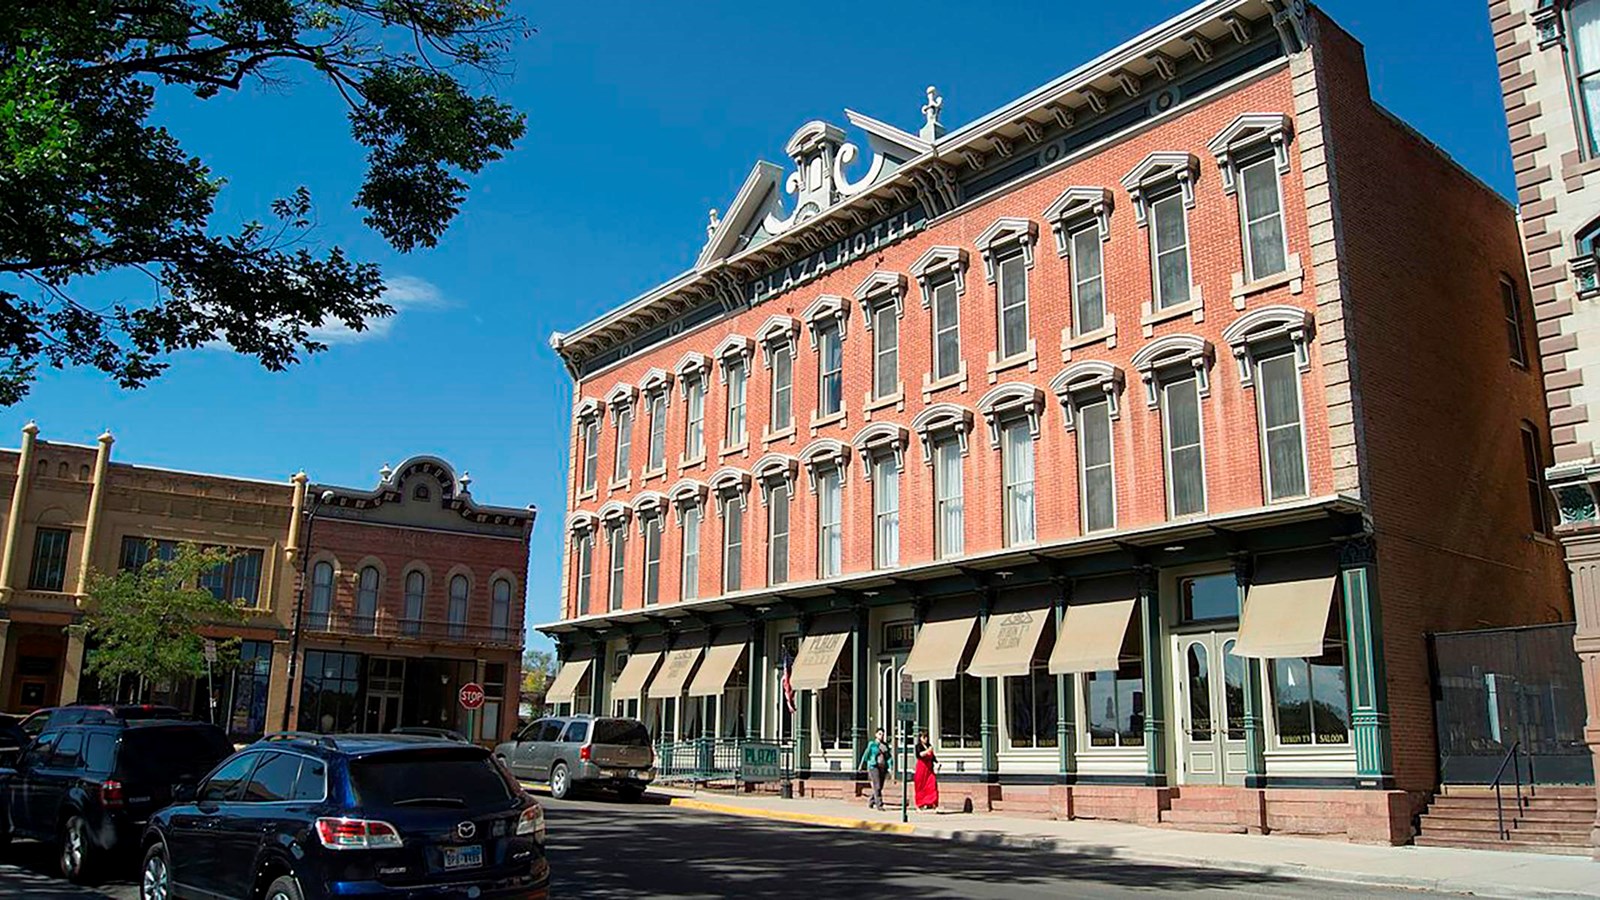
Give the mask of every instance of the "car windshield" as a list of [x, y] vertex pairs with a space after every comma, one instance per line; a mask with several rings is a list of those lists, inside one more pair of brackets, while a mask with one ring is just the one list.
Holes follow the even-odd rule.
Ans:
[[496, 804], [512, 799], [513, 795], [505, 776], [488, 753], [478, 748], [426, 748], [382, 753], [353, 760], [350, 765], [350, 777], [358, 803], [364, 806], [435, 806], [465, 808]]
[[650, 747], [650, 736], [644, 725], [636, 720], [624, 719], [602, 719], [595, 722], [592, 743], [597, 744], [643, 747]]
[[206, 774], [220, 761], [233, 753], [233, 747], [221, 730], [210, 726], [178, 726], [129, 728], [123, 735], [119, 755], [123, 777], [131, 781], [154, 784], [172, 784], [197, 781]]

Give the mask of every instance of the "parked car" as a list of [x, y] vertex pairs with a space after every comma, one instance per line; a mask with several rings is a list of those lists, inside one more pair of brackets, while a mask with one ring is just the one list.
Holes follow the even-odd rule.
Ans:
[[392, 729], [391, 734], [431, 737], [458, 743], [470, 743], [467, 738], [459, 733], [448, 729], [423, 726], [403, 726]]
[[182, 791], [174, 804], [153, 816], [145, 833], [141, 888], [144, 899], [190, 897], [286, 900], [318, 900], [335, 897], [381, 897], [546, 898], [550, 871], [544, 854], [545, 824], [541, 805], [517, 785], [484, 748], [422, 736], [392, 735], [317, 736], [288, 733], [265, 737], [219, 764], [196, 788]]
[[108, 721], [91, 724], [50, 726], [21, 754], [13, 768], [0, 769], [0, 805], [5, 813], [0, 824], [0, 845], [17, 836], [57, 843], [62, 874], [74, 882], [91, 879], [105, 860], [119, 851], [139, 848], [139, 838], [150, 815], [170, 802], [176, 787], [194, 783], [234, 749], [220, 728], [206, 723], [162, 720]]
[[22, 720], [19, 727], [30, 736], [36, 736], [51, 728], [66, 725], [111, 722], [124, 722], [155, 719], [172, 720], [190, 720], [192, 716], [174, 707], [154, 704], [71, 704], [65, 706], [44, 708], [31, 713]]
[[603, 786], [613, 788], [625, 800], [637, 800], [655, 778], [655, 757], [648, 731], [641, 721], [629, 718], [598, 718], [588, 715], [543, 718], [530, 723], [511, 741], [498, 745], [495, 752], [518, 778], [548, 782], [553, 798], [564, 799], [579, 786]]
[[0, 766], [12, 766], [23, 749], [32, 741], [32, 736], [21, 727], [21, 721], [19, 717], [7, 714], [0, 714]]

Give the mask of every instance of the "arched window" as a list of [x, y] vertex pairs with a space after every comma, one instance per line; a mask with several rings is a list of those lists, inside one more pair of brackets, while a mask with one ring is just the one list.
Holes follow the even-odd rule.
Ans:
[[81, 481], [89, 481], [91, 478], [91, 470], [89, 465], [85, 464], [80, 466], [79, 475]]
[[325, 630], [329, 629], [333, 590], [334, 573], [332, 564], [326, 561], [316, 563], [313, 569], [312, 595], [310, 609], [308, 627], [315, 630]]
[[413, 570], [405, 576], [404, 614], [402, 629], [406, 635], [419, 635], [423, 616], [425, 585], [425, 576], [421, 570]]
[[450, 581], [450, 595], [448, 612], [449, 630], [449, 636], [459, 638], [464, 636], [468, 610], [469, 580], [465, 575], [456, 575]]
[[509, 623], [511, 600], [511, 583], [505, 578], [494, 580], [492, 592], [491, 621], [494, 639], [503, 641], [509, 639]]
[[58, 467], [58, 477], [63, 480], [70, 479], [70, 464], [66, 462], [61, 462]]
[[352, 628], [358, 633], [370, 634], [374, 632], [378, 600], [379, 574], [375, 567], [369, 565], [361, 570], [358, 585], [356, 611]]

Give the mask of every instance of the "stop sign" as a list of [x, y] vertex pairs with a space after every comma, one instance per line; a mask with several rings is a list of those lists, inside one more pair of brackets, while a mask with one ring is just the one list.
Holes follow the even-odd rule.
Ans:
[[485, 692], [483, 687], [475, 682], [469, 682], [461, 687], [458, 693], [458, 698], [462, 707], [467, 710], [476, 710], [482, 708], [485, 698]]

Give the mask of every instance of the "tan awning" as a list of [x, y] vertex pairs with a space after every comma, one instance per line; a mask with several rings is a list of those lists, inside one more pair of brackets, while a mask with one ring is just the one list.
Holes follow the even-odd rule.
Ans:
[[562, 665], [546, 692], [545, 699], [547, 703], [566, 703], [572, 701], [583, 678], [589, 669], [591, 661], [586, 659], [570, 661]]
[[613, 685], [612, 696], [614, 700], [639, 700], [643, 694], [644, 688], [662, 654], [658, 652], [637, 652], [630, 655], [621, 673]]
[[808, 635], [803, 640], [791, 673], [791, 685], [796, 690], [819, 690], [826, 687], [842, 651], [848, 642], [850, 631], [845, 629]]
[[977, 620], [976, 615], [952, 619], [925, 622], [918, 631], [903, 670], [918, 681], [935, 681], [955, 678]]
[[707, 649], [704, 660], [689, 687], [688, 695], [692, 697], [721, 695], [731, 674], [747, 650], [746, 642], [735, 643], [715, 645]]
[[1336, 580], [1333, 575], [1297, 581], [1287, 581], [1253, 585], [1248, 589], [1242, 615], [1238, 641], [1232, 652], [1236, 656], [1262, 659], [1312, 657], [1323, 655], [1324, 636]]
[[647, 688], [647, 696], [652, 699], [665, 698], [675, 698], [682, 694], [693, 670], [695, 663], [701, 655], [702, 647], [694, 646], [672, 650], [667, 653], [659, 671]]
[[1108, 602], [1068, 606], [1047, 668], [1051, 674], [1082, 673], [1114, 670], [1119, 667], [1119, 658], [1129, 623], [1137, 602], [1134, 598]]
[[980, 677], [1008, 677], [1028, 674], [1041, 636], [1052, 616], [1052, 610], [1047, 606], [996, 613], [989, 617], [971, 663], [967, 668], [967, 674]]

